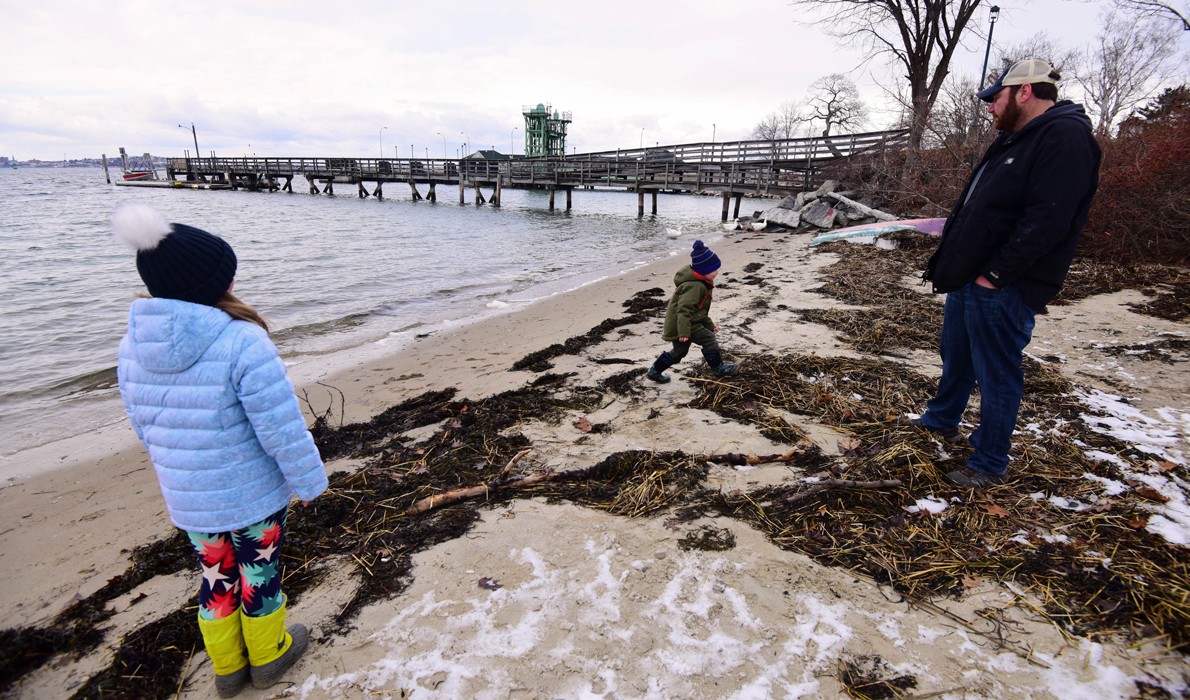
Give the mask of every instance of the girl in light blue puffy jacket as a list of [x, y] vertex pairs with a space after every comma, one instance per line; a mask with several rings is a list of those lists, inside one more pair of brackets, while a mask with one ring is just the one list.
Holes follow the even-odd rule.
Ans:
[[279, 561], [289, 500], [295, 495], [306, 503], [325, 491], [328, 483], [325, 469], [264, 320], [254, 309], [231, 294], [237, 263], [233, 249], [222, 239], [198, 228], [166, 221], [157, 211], [132, 203], [117, 210], [112, 219], [114, 237], [137, 251], [137, 269], [151, 296], [132, 302], [127, 333], [119, 344], [118, 385], [132, 426], [150, 454], [172, 522], [187, 533], [197, 552], [201, 573], [198, 622], [215, 674], [216, 688], [221, 698], [234, 696], [250, 681], [257, 688], [272, 686], [306, 649], [309, 632], [299, 623], [286, 628]]

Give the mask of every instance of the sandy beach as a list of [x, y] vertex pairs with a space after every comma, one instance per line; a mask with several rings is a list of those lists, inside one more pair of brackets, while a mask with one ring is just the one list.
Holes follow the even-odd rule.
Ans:
[[[289, 567], [318, 567], [317, 582], [292, 600], [290, 617], [311, 627], [312, 646], [283, 683], [268, 691], [246, 690], [240, 697], [591, 698], [834, 698], [864, 691], [875, 697], [1022, 698], [1183, 697], [1190, 687], [1190, 667], [1166, 635], [1135, 628], [1136, 634], [1073, 634], [1044, 614], [1035, 590], [992, 576], [972, 578], [963, 594], [913, 600], [864, 572], [830, 565], [778, 542], [740, 517], [679, 518], [665, 508], [640, 518], [528, 493], [455, 505], [474, 519], [463, 533], [413, 553], [411, 577], [392, 584], [398, 592], [369, 603], [344, 626], [335, 620], [354, 597], [363, 561], [350, 551], [309, 561], [293, 550]], [[132, 550], [173, 536], [150, 463], [126, 423], [13, 455], [2, 467], [14, 476], [0, 490], [0, 566], [6, 572], [0, 598], [6, 628], [40, 628], [129, 569]], [[470, 403], [535, 385], [544, 372], [511, 369], [518, 360], [625, 315], [625, 303], [656, 287], [667, 300], [682, 254], [468, 326], [423, 336], [393, 351], [382, 345], [361, 349], [357, 365], [332, 371], [305, 357], [290, 372], [314, 415], [332, 410], [332, 426], [369, 421], [384, 410], [425, 393], [453, 389]], [[1028, 354], [1079, 387], [1085, 412], [1100, 411], [1099, 429], [1145, 450], [1159, 468], [1139, 480], [1162, 497], [1153, 501], [1150, 534], [1185, 560], [1190, 513], [1185, 494], [1190, 430], [1190, 362], [1160, 362], [1137, 352], [1107, 352], [1187, 335], [1185, 324], [1136, 313], [1142, 292], [1125, 290], [1054, 307], [1039, 319]], [[671, 371], [673, 382], [657, 386], [641, 377], [558, 420], [520, 420], [507, 429], [528, 441], [517, 469], [527, 474], [580, 471], [624, 451], [694, 455], [781, 455], [795, 446], [750, 423], [695, 405], [707, 378], [696, 351]], [[826, 326], [805, 321], [800, 313], [844, 308], [818, 290], [837, 253], [814, 248], [807, 234], [739, 232], [711, 244], [724, 263], [713, 308], [726, 355], [744, 365], [784, 354], [862, 360], [870, 358]], [[196, 575], [188, 571], [152, 577], [108, 603], [102, 643], [84, 655], [60, 654], [18, 680], [7, 693], [18, 698], [69, 697], [110, 664], [125, 635], [178, 611], [190, 625]], [[620, 325], [573, 353], [563, 352], [549, 359], [560, 392], [595, 386], [647, 366], [664, 346], [656, 313], [643, 322]], [[706, 459], [702, 488], [731, 495], [814, 483], [817, 473], [782, 461], [737, 466]], [[898, 488], [914, 521], [943, 523], [971, 496], [930, 476]], [[829, 462], [853, 449], [851, 431], [810, 414], [784, 415]], [[212, 671], [202, 648], [188, 649], [179, 697], [214, 697]], [[940, 372], [935, 352], [909, 348], [890, 355], [897, 364], [930, 379]], [[415, 444], [451, 423], [446, 419], [385, 437]], [[927, 305], [942, 302], [916, 284], [919, 271], [905, 268], [900, 284]], [[347, 455], [328, 460], [328, 472], [357, 472], [371, 459]], [[700, 531], [734, 543], [723, 549], [683, 547]], [[1003, 504], [1030, 501], [1023, 489]], [[1028, 470], [1027, 454], [1010, 468]]]

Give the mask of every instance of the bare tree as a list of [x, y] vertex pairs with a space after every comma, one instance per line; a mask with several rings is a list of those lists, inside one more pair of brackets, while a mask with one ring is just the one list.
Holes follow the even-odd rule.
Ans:
[[1116, 119], [1154, 94], [1168, 76], [1167, 63], [1176, 53], [1178, 33], [1171, 25], [1138, 23], [1113, 11], [1106, 15], [1104, 26], [1093, 45], [1089, 47], [1076, 74], [1076, 79], [1085, 91], [1089, 109], [1096, 117], [1096, 132], [1101, 135], [1107, 135]]
[[1065, 75], [1071, 73], [1074, 67], [1080, 60], [1080, 52], [1076, 49], [1064, 47], [1045, 33], [1040, 32], [1023, 41], [1000, 48], [997, 52], [999, 69], [989, 69], [990, 75], [985, 76], [985, 84], [989, 83], [1013, 64], [1019, 61], [1032, 58], [1040, 58], [1047, 62], [1061, 74]]
[[823, 123], [822, 137], [830, 136], [832, 128], [843, 129], [855, 129], [867, 122], [868, 110], [866, 104], [861, 100], [855, 83], [843, 74], [835, 73], [818, 79], [811, 85], [806, 108], [800, 115], [800, 120], [809, 126], [816, 122]]
[[930, 117], [928, 129], [938, 140], [940, 144], [958, 153], [975, 148], [982, 143], [989, 131], [991, 123], [986, 114], [986, 106], [974, 96], [979, 88], [973, 77], [952, 75], [945, 82]]
[[755, 139], [771, 140], [788, 139], [793, 138], [799, 124], [802, 120], [799, 109], [793, 102], [786, 102], [777, 110], [768, 115], [754, 127], [752, 134]]
[[793, 5], [817, 8], [827, 11], [822, 18], [811, 22], [824, 28], [827, 33], [847, 41], [856, 41], [877, 54], [886, 54], [892, 62], [904, 70], [908, 84], [911, 110], [910, 146], [915, 149], [920, 147], [929, 115], [949, 71], [950, 63], [968, 25], [982, 0], [791, 0]]
[[1186, 3], [1182, 3], [1180, 8], [1175, 7], [1173, 3], [1161, 2], [1154, 0], [1115, 0], [1115, 5], [1124, 10], [1138, 15], [1164, 18], [1175, 21], [1183, 31], [1190, 31], [1190, 6]]

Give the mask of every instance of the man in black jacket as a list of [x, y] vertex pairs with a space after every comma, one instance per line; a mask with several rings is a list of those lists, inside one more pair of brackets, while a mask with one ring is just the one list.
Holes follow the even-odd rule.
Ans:
[[1016, 63], [990, 86], [976, 94], [986, 103], [1000, 134], [989, 148], [948, 217], [938, 249], [930, 259], [924, 277], [937, 293], [947, 293], [940, 347], [943, 369], [936, 396], [927, 403], [926, 413], [911, 422], [953, 443], [962, 439], [957, 428], [975, 384], [980, 386], [980, 425], [969, 437], [973, 451], [965, 467], [947, 473], [947, 480], [959, 486], [977, 488], [1005, 480], [1011, 439], [1023, 393], [1022, 355], [1034, 328], [1034, 317], [1061, 290], [1098, 183], [1100, 151], [1082, 106], [1056, 99], [1058, 74], [1046, 61], [1031, 59]]

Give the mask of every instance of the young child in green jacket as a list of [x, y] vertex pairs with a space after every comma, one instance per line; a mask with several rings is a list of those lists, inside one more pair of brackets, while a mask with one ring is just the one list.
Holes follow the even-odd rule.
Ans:
[[672, 341], [672, 349], [662, 352], [647, 373], [648, 378], [659, 383], [667, 383], [671, 378], [662, 372], [686, 357], [692, 343], [698, 344], [704, 357], [715, 376], [722, 377], [735, 373], [739, 365], [724, 363], [716, 338], [717, 327], [708, 316], [713, 294], [713, 282], [721, 265], [720, 259], [699, 240], [695, 240], [691, 254], [691, 264], [680, 269], [674, 276], [675, 291], [668, 304], [662, 340]]

